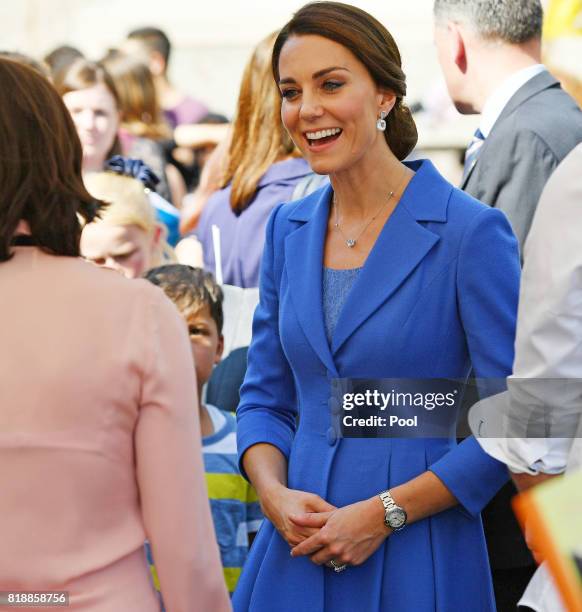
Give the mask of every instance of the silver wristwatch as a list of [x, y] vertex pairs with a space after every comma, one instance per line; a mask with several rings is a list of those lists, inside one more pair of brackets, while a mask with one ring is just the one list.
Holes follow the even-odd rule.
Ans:
[[385, 513], [384, 524], [395, 532], [401, 530], [405, 527], [407, 520], [407, 515], [405, 510], [396, 504], [389, 490], [379, 493], [379, 497], [384, 507]]

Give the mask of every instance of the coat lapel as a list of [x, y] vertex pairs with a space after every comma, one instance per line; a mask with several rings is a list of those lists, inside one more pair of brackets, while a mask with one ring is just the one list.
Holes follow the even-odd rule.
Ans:
[[440, 176], [430, 161], [425, 161], [407, 163], [416, 172], [396, 208], [382, 230], [369, 256], [342, 309], [330, 348], [325, 333], [322, 298], [322, 282], [323, 256], [332, 187], [329, 185], [304, 199], [290, 216], [290, 221], [300, 222], [300, 226], [285, 238], [285, 263], [291, 295], [297, 318], [311, 346], [333, 376], [339, 377], [333, 357], [345, 342], [398, 288], [422, 261], [438, 241], [440, 236], [422, 226], [419, 221], [446, 222], [446, 208], [453, 187]]
[[349, 337], [389, 298], [418, 266], [439, 240], [439, 236], [422, 226], [418, 221], [446, 222], [446, 207], [452, 188], [438, 173], [429, 161], [409, 163], [416, 172], [397, 206], [382, 230], [346, 300], [341, 312], [332, 341], [332, 355], [336, 354]]
[[[478, 155], [473, 161], [471, 165], [464, 175], [460, 185], [460, 189], [464, 190], [476, 166], [483, 151], [481, 150]], [[486, 146], [486, 142], [482, 144], [482, 148]]]
[[303, 223], [285, 238], [285, 263], [291, 295], [297, 317], [306, 337], [325, 366], [337, 377], [337, 372], [331, 354], [324, 327], [322, 296], [322, 282], [323, 252], [328, 220], [329, 204], [332, 187], [328, 186], [305, 198], [290, 217], [290, 221], [297, 221]]

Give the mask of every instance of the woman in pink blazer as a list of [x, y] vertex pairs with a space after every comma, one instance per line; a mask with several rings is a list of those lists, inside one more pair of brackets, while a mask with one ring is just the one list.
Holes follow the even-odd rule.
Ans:
[[100, 207], [84, 189], [81, 176], [82, 151], [71, 120], [57, 93], [45, 79], [26, 66], [0, 58], [0, 322], [0, 591], [68, 591], [71, 610], [89, 612], [154, 612], [160, 608], [142, 548], [146, 536], [151, 542], [167, 612], [229, 611], [230, 604], [223, 582], [204, 481], [198, 427], [195, 416], [196, 386], [187, 333], [180, 316], [162, 292], [145, 281], [131, 281], [79, 259], [80, 216], [90, 222]]

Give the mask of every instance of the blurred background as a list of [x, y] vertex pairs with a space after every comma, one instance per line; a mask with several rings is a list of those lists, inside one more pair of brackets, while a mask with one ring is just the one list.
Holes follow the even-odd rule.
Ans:
[[[0, 22], [2, 26], [2, 47], [41, 57], [58, 45], [69, 44], [78, 48], [89, 58], [101, 58], [108, 48], [117, 46], [129, 31], [140, 26], [155, 25], [167, 33], [173, 44], [170, 75], [186, 92], [202, 100], [215, 111], [230, 116], [234, 109], [243, 68], [253, 47], [270, 32], [282, 26], [304, 2], [296, 0], [246, 0], [195, 1], [169, 0], [23, 0], [16, 2], [0, 0]], [[368, 11], [386, 24], [401, 48], [409, 81], [410, 99], [420, 97], [439, 73], [432, 42], [432, 0], [369, 0], [351, 3]]]
[[[59, 45], [67, 44], [76, 47], [90, 59], [101, 59], [109, 49], [119, 45], [131, 29], [148, 25], [159, 27], [167, 33], [173, 45], [169, 69], [170, 80], [184, 92], [204, 102], [211, 111], [232, 119], [243, 69], [255, 44], [270, 32], [283, 25], [304, 2], [294, 0], [245, 0], [196, 1], [168, 0], [24, 0], [16, 2], [0, 0], [0, 22], [3, 26], [1, 48], [15, 50], [40, 58]], [[387, 26], [401, 49], [405, 71], [408, 77], [408, 103], [414, 110], [425, 109], [417, 115], [422, 153], [429, 155], [449, 180], [456, 182], [460, 175], [459, 159], [478, 122], [477, 116], [463, 117], [457, 113], [449, 102], [437, 62], [432, 33], [432, 0], [366, 0], [352, 2], [375, 16]], [[571, 91], [579, 89], [582, 78], [581, 62], [582, 0], [543, 0], [547, 15], [546, 34], [548, 55], [547, 60], [554, 72], [568, 81]]]

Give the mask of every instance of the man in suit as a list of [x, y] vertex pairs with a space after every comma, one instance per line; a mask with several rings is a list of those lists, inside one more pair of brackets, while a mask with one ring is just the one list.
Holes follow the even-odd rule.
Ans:
[[[471, 410], [470, 423], [478, 441], [488, 453], [507, 464], [518, 487], [524, 489], [534, 486], [557, 474], [582, 469], [582, 424], [580, 398], [582, 394], [582, 313], [580, 308], [582, 257], [579, 238], [582, 232], [582, 216], [579, 211], [582, 200], [582, 181], [579, 176], [582, 165], [582, 145], [578, 145], [556, 170], [543, 191], [527, 242], [521, 288], [515, 350], [514, 373], [508, 382], [508, 391], [481, 401]], [[543, 565], [531, 581], [521, 601], [536, 612], [561, 612], [564, 608]], [[543, 425], [547, 438], [524, 438], [522, 432], [531, 432], [531, 426]], [[546, 429], [548, 423], [552, 424], [552, 430]]]
[[[507, 216], [523, 248], [542, 189], [556, 166], [582, 139], [582, 112], [541, 63], [541, 38], [543, 11], [539, 0], [435, 0], [435, 45], [450, 95], [459, 111], [464, 114], [481, 114], [480, 126], [466, 152], [462, 188], [480, 201], [502, 210]], [[515, 611], [519, 598], [535, 569], [535, 564], [526, 546], [510, 506], [510, 499], [516, 493], [513, 485], [507, 484], [483, 512], [498, 608], [500, 612]]]
[[582, 139], [582, 112], [541, 63], [542, 6], [539, 0], [435, 0], [435, 44], [450, 95], [458, 111], [464, 114], [481, 113], [480, 127], [467, 151], [465, 169], [461, 187], [476, 198], [506, 212], [522, 248], [543, 188], [556, 166]]

